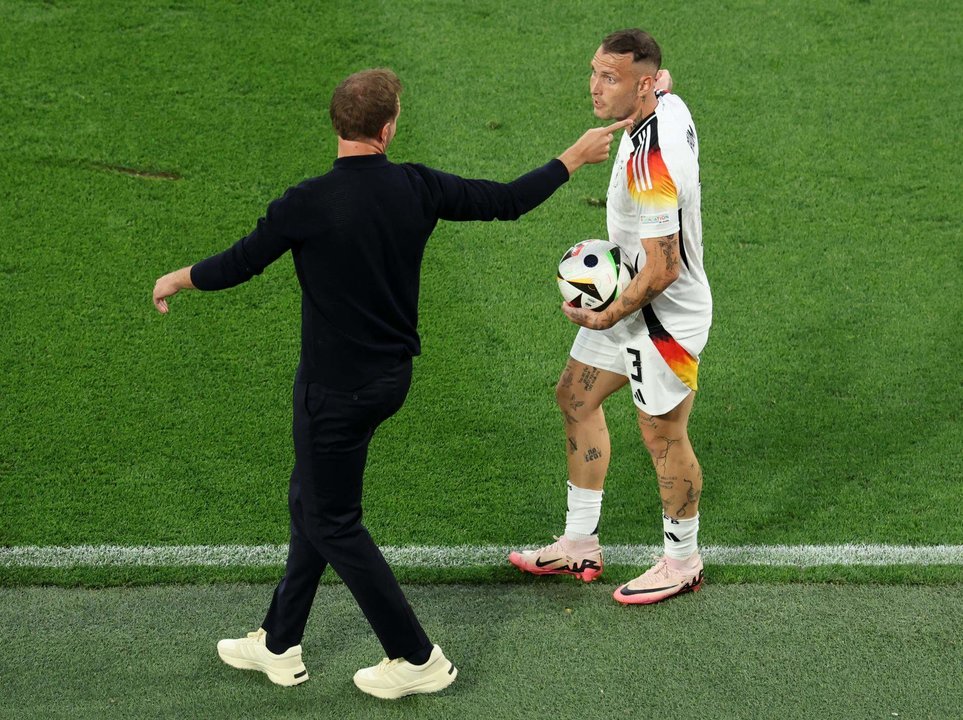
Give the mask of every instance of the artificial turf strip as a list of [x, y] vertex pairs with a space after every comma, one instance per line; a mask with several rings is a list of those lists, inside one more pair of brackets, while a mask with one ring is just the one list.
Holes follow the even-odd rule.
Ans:
[[[148, 298], [155, 276], [224, 247], [252, 227], [266, 203], [290, 184], [328, 169], [335, 149], [323, 108], [337, 79], [366, 65], [392, 65], [407, 85], [393, 158], [507, 180], [551, 157], [593, 123], [586, 92], [588, 64], [601, 36], [614, 28], [642, 24], [657, 37], [700, 132], [706, 260], [717, 306], [690, 430], [705, 471], [703, 539], [714, 544], [876, 542], [910, 544], [962, 543], [963, 526], [949, 509], [963, 506], [959, 369], [960, 213], [961, 7], [951, 2], [666, 2], [649, 12], [619, 1], [377, 4], [0, 1], [0, 296], [4, 300], [0, 349], [0, 544], [207, 544], [285, 542], [291, 377], [297, 361], [298, 294], [289, 259], [248, 285], [225, 293], [176, 297], [169, 318], [154, 314]], [[560, 531], [564, 510], [564, 438], [552, 390], [575, 331], [560, 316], [553, 267], [570, 243], [603, 234], [607, 166], [583, 170], [545, 205], [517, 224], [441, 226], [427, 249], [422, 297], [423, 349], [408, 404], [374, 441], [366, 491], [366, 521], [380, 541], [394, 545], [528, 542]], [[625, 396], [609, 404], [614, 449], [602, 526], [610, 542], [656, 543], [660, 532], [657, 489]], [[911, 87], [893, 82], [893, 60], [914, 72]]]
[[559, 720], [621, 717], [752, 718], [957, 718], [963, 699], [963, 647], [956, 625], [963, 608], [963, 586], [919, 587], [769, 585], [715, 586], [655, 607], [619, 607], [610, 597], [611, 587], [570, 582], [558, 584], [408, 587], [408, 596], [430, 635], [459, 667], [458, 681], [444, 693], [388, 703], [360, 694], [350, 682], [355, 669], [378, 661], [382, 652], [345, 587], [321, 587], [303, 645], [311, 681], [294, 689], [277, 688], [262, 675], [227, 668], [215, 656], [215, 640], [252, 629], [260, 622], [272, 589], [264, 585], [176, 586], [103, 590], [0, 589], [1, 678], [0, 716], [8, 720], [34, 718], [305, 718], [555, 718]]

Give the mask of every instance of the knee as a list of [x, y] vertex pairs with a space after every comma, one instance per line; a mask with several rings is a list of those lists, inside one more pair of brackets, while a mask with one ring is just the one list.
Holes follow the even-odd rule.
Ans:
[[664, 429], [643, 427], [641, 433], [644, 444], [654, 465], [658, 468], [673, 460], [681, 452], [688, 447], [688, 438], [685, 433], [669, 433]]
[[660, 432], [658, 422], [658, 418], [646, 414], [640, 411], [637, 417], [641, 438], [648, 452], [654, 459]]
[[580, 392], [560, 382], [556, 387], [556, 402], [559, 408], [567, 418], [574, 418], [578, 420], [583, 420], [588, 418], [600, 408], [600, 403], [590, 396]]
[[310, 539], [316, 546], [328, 548], [335, 545], [353, 542], [359, 534], [367, 533], [361, 521], [362, 515], [359, 508], [348, 511], [340, 512], [321, 511], [314, 514], [313, 521], [309, 520], [306, 530]]

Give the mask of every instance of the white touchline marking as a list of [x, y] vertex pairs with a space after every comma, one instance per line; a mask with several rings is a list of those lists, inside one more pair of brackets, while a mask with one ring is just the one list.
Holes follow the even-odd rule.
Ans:
[[[68, 568], [73, 567], [181, 567], [187, 566], [242, 567], [282, 566], [286, 560], [287, 547], [283, 545], [120, 546], [116, 545], [79, 545], [75, 546], [26, 546], [0, 547], [0, 567]], [[871, 544], [845, 544], [841, 545], [778, 545], [706, 546], [701, 549], [704, 562], [717, 565], [753, 565], [781, 567], [916, 565], [963, 565], [963, 545], [914, 546]], [[507, 556], [513, 547], [488, 545], [465, 545], [461, 546], [433, 546], [383, 547], [382, 551], [390, 564], [397, 567], [440, 568], [477, 567], [507, 565]], [[643, 566], [662, 553], [662, 547], [653, 545], [603, 545], [605, 561], [609, 564]]]

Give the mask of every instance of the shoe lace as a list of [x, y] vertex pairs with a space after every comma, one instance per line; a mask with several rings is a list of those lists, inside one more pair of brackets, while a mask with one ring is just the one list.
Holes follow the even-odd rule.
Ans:
[[564, 552], [561, 548], [560, 543], [561, 537], [552, 535], [554, 542], [545, 546], [525, 551], [524, 552], [531, 557], [539, 557], [544, 555], [553, 553]]
[[669, 574], [668, 560], [663, 555], [656, 563], [646, 574], [650, 574], [653, 576], [662, 576], [667, 578]]
[[562, 546], [562, 537], [552, 535], [554, 542], [535, 551], [535, 554], [539, 557], [543, 557], [547, 555], [556, 555], [561, 554], [567, 558], [568, 554]]
[[403, 658], [390, 659], [386, 657], [382, 659], [377, 667], [379, 672], [385, 672], [392, 668], [401, 662]]

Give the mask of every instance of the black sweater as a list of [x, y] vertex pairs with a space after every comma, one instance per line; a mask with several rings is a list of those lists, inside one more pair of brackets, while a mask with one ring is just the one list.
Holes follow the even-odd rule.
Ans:
[[568, 179], [567, 169], [556, 159], [508, 184], [465, 179], [417, 164], [393, 164], [382, 154], [339, 158], [329, 173], [301, 183], [270, 204], [253, 232], [225, 251], [195, 264], [191, 272], [192, 283], [201, 290], [218, 290], [244, 283], [290, 249], [302, 291], [302, 342], [298, 381], [315, 382], [337, 390], [352, 390], [373, 380], [379, 373], [421, 352], [416, 320], [423, 249], [438, 220], [513, 220], [542, 203]]

